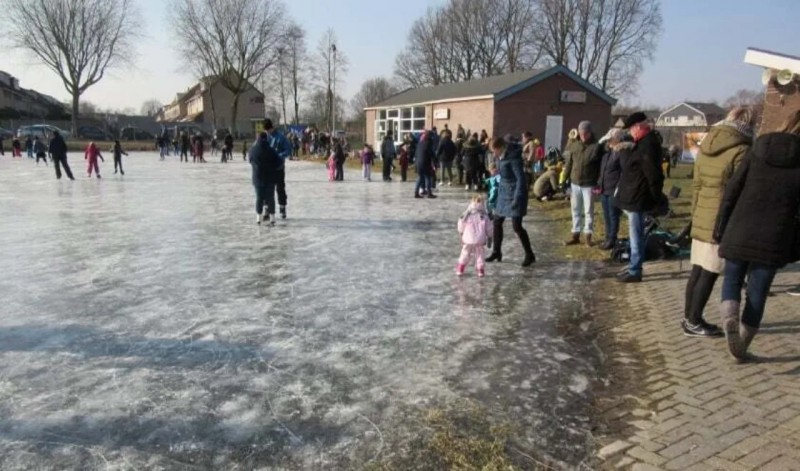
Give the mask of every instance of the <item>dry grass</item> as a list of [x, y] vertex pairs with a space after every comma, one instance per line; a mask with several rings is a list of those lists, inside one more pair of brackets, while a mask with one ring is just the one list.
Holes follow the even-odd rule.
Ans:
[[[679, 198], [670, 200], [672, 215], [660, 219], [662, 229], [678, 233], [689, 222], [692, 190], [691, 185], [692, 181], [690, 176], [694, 166], [690, 163], [680, 163], [671, 173], [671, 178], [665, 179], [664, 190], [667, 194], [672, 187], [679, 187], [681, 191]], [[569, 201], [561, 200], [542, 202], [532, 199], [530, 203], [531, 209], [535, 214], [544, 215], [554, 226], [553, 234], [560, 241], [565, 241], [571, 237], [571, 211]], [[575, 246], [560, 246], [559, 255], [569, 260], [604, 260], [608, 258], [607, 252], [582, 244]], [[595, 232], [594, 237], [595, 241], [602, 241], [605, 237], [602, 209], [599, 204], [595, 204], [596, 215], [594, 220]], [[620, 237], [626, 237], [628, 232], [627, 219], [623, 216], [621, 222], [619, 233]]]

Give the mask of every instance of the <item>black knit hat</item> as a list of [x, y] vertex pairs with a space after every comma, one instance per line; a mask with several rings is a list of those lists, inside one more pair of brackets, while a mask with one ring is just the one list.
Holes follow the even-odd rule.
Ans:
[[647, 121], [647, 116], [642, 112], [634, 112], [625, 119], [623, 125], [623, 129], [627, 129], [636, 124]]

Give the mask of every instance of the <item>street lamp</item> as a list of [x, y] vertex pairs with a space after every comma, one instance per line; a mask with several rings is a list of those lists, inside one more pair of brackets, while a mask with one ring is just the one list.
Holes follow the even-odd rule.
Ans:
[[333, 55], [333, 76], [332, 87], [331, 102], [332, 114], [332, 138], [336, 138], [336, 115], [335, 117], [336, 109], [335, 93], [336, 75], [336, 55], [337, 49], [335, 43], [332, 43], [331, 47]]

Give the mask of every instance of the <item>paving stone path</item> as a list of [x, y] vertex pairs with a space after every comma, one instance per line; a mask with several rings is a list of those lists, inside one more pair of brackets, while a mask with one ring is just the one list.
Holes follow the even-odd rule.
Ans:
[[[635, 346], [635, 353], [621, 348], [609, 354], [606, 363], [609, 370], [622, 372], [628, 381], [612, 386], [620, 393], [598, 401], [602, 417], [614, 431], [598, 438], [600, 448], [598, 453], [603, 469], [663, 470], [800, 470], [800, 315], [800, 299], [786, 294], [787, 289], [800, 282], [800, 273], [796, 266], [790, 266], [778, 273], [767, 304], [764, 323], [750, 350], [763, 361], [744, 365], [735, 364], [727, 354], [724, 339], [685, 338], [679, 327], [689, 266], [688, 261], [669, 261], [646, 265], [646, 282], [636, 285], [613, 285], [601, 295], [599, 304], [607, 311], [611, 305], [617, 305], [616, 324], [610, 329], [616, 343]], [[720, 280], [706, 310], [706, 319], [717, 324]]]

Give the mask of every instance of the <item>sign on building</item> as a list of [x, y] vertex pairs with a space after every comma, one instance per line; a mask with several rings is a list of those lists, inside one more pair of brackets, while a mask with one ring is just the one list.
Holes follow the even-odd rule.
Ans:
[[580, 91], [561, 91], [560, 98], [561, 103], [586, 103], [587, 97], [586, 92]]
[[439, 108], [434, 110], [433, 116], [435, 120], [445, 120], [449, 119], [449, 112], [450, 112], [449, 108]]

